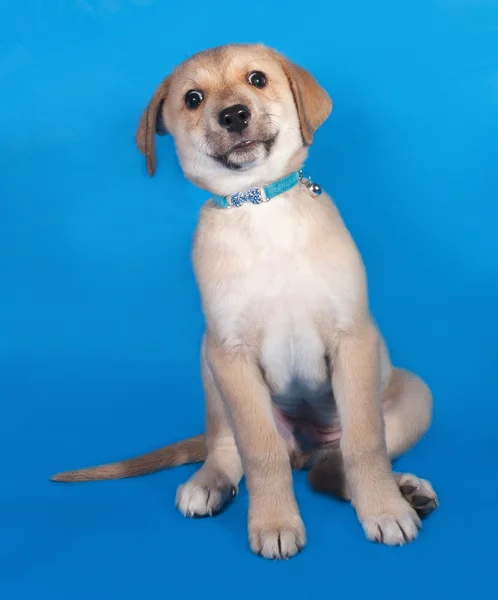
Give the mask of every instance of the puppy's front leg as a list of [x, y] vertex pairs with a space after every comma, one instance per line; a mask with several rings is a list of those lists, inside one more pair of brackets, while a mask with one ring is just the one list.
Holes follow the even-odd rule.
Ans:
[[297, 553], [305, 545], [305, 532], [294, 495], [290, 462], [286, 445], [278, 433], [272, 415], [270, 393], [263, 380], [255, 358], [243, 349], [228, 349], [208, 335], [207, 354], [209, 364], [227, 407], [244, 468], [249, 496], [249, 541], [253, 551], [267, 558], [287, 558]]
[[333, 386], [343, 431], [341, 444], [347, 481], [353, 504], [368, 538], [372, 540], [391, 545], [400, 545], [415, 539], [420, 523], [418, 516], [402, 496], [394, 478], [387, 454], [381, 403], [378, 332], [372, 323], [367, 322], [353, 332], [341, 335], [333, 363]]

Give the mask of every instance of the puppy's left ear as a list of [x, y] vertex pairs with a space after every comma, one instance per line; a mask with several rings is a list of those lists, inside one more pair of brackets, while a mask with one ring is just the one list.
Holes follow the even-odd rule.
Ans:
[[328, 94], [317, 82], [309, 72], [279, 55], [280, 63], [287, 77], [295, 102], [300, 123], [301, 131], [305, 145], [309, 146], [312, 143], [314, 134], [319, 127], [323, 124], [330, 114], [333, 106], [332, 101]]
[[161, 111], [163, 104], [166, 99], [170, 85], [170, 79], [168, 76], [160, 85], [156, 90], [152, 98], [141, 116], [136, 135], [136, 144], [141, 153], [145, 155], [146, 159], [147, 170], [150, 176], [154, 174], [156, 167], [155, 134], [165, 135], [168, 132], [161, 116]]

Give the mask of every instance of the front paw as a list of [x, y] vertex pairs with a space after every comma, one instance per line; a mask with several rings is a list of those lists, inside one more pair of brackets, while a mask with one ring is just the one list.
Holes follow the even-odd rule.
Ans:
[[301, 551], [304, 547], [306, 543], [306, 535], [304, 525], [299, 515], [296, 515], [287, 519], [276, 519], [258, 523], [251, 523], [249, 526], [249, 539], [251, 548], [256, 554], [269, 559], [287, 559]]
[[372, 541], [392, 546], [400, 546], [410, 542], [416, 538], [421, 527], [420, 519], [414, 509], [404, 499], [399, 498], [383, 506], [380, 510], [373, 511], [359, 518], [368, 539]]
[[180, 486], [177, 491], [176, 500], [176, 505], [179, 511], [186, 517], [195, 517], [212, 516], [218, 514], [233, 498], [237, 493], [237, 488], [224, 473], [219, 472], [209, 469], [204, 466], [186, 483]]

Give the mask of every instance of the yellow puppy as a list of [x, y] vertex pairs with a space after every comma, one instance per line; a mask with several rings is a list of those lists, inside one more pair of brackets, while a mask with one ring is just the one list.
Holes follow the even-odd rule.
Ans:
[[211, 515], [219, 511], [233, 496], [244, 473], [249, 494], [249, 539], [252, 550], [270, 559], [294, 556], [305, 544], [305, 531], [293, 493], [291, 467], [308, 469], [313, 488], [351, 500], [368, 539], [396, 546], [417, 537], [420, 517], [437, 507], [437, 498], [429, 482], [408, 474], [393, 474], [390, 462], [417, 442], [430, 425], [432, 409], [431, 392], [416, 375], [392, 367], [386, 347], [369, 311], [365, 273], [360, 255], [331, 199], [301, 171], [315, 132], [328, 117], [333, 103], [309, 73], [262, 45], [229, 45], [197, 54], [185, 62], [160, 84], [141, 118], [137, 134], [137, 146], [145, 154], [150, 175], [156, 170], [155, 134], [171, 133], [185, 177], [213, 195], [202, 210], [195, 238], [193, 256], [207, 327], [201, 353], [207, 417], [206, 433], [134, 459], [53, 476], [56, 481], [80, 481], [134, 476], [189, 462], [205, 461], [199, 471], [177, 491], [177, 507], [187, 516]]

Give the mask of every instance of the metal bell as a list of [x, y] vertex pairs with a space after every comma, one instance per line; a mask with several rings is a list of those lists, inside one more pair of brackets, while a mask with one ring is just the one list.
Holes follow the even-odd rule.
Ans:
[[304, 175], [303, 171], [301, 169], [300, 174], [300, 179], [308, 189], [313, 197], [317, 197], [318, 196], [322, 193], [322, 189], [320, 185], [316, 183], [314, 183], [311, 179], [311, 177]]

